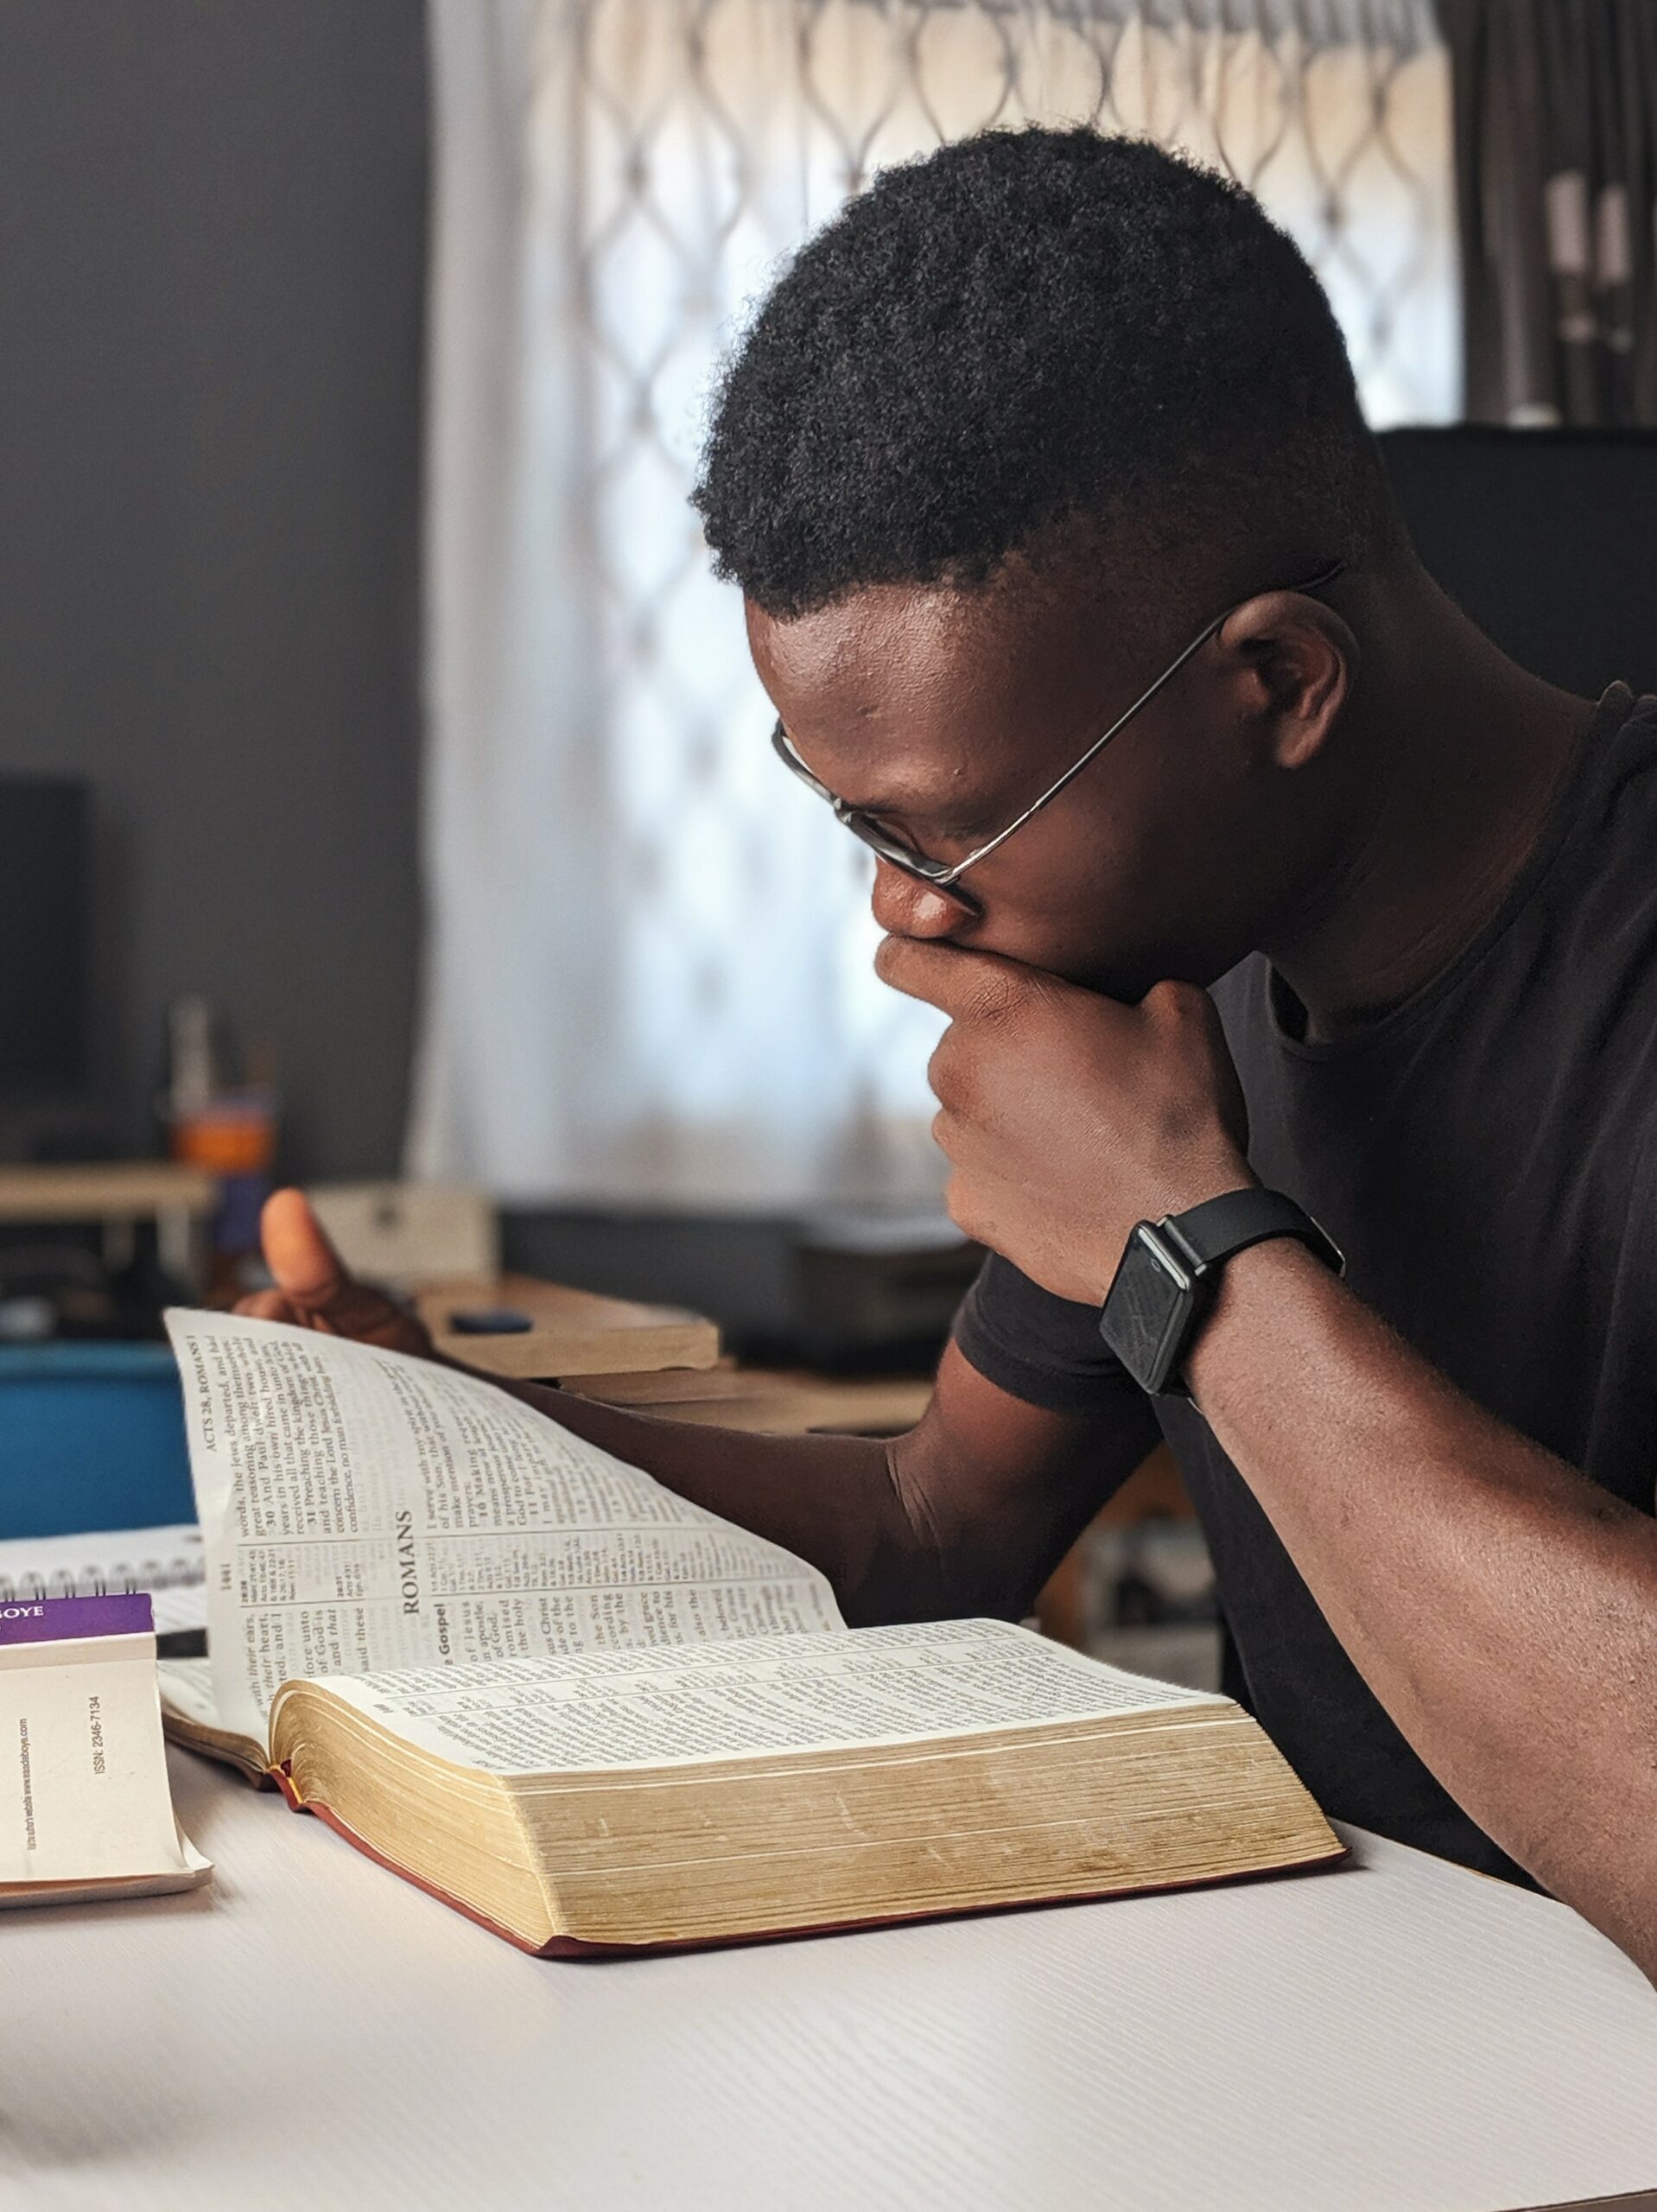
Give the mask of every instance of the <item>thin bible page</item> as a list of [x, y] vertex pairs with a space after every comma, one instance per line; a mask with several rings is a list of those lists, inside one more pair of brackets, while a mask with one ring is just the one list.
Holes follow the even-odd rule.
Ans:
[[1235, 1717], [1228, 1700], [1122, 1673], [1001, 1621], [968, 1620], [755, 1640], [734, 1647], [563, 1656], [331, 1682], [329, 1688], [401, 1737], [458, 1764], [517, 1775], [682, 1764], [773, 1752], [906, 1742], [1190, 1706], [1212, 1707], [1216, 1720]]
[[209, 1560], [208, 1617], [214, 1696], [222, 1726], [263, 1739], [270, 1698], [283, 1680], [841, 1626], [827, 1580], [792, 1554], [695, 1506], [488, 1382], [454, 1370], [326, 1335], [234, 1316], [175, 1311], [168, 1322], [181, 1373], [193, 1476]]

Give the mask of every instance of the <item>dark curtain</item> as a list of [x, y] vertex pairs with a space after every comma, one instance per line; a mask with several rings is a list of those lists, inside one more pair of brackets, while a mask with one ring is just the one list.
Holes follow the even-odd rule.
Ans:
[[1454, 73], [1458, 207], [1465, 312], [1467, 416], [1472, 420], [1521, 425], [1657, 426], [1657, 0], [1439, 0]]

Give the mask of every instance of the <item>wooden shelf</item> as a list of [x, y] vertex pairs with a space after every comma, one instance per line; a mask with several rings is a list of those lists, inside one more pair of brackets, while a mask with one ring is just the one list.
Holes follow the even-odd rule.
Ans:
[[133, 1221], [180, 1212], [195, 1219], [214, 1211], [219, 1197], [217, 1179], [201, 1170], [164, 1161], [0, 1168], [0, 1224]]
[[162, 1161], [0, 1167], [0, 1225], [90, 1224], [102, 1228], [105, 1263], [113, 1269], [129, 1265], [135, 1252], [137, 1224], [154, 1221], [160, 1262], [178, 1284], [198, 1293], [204, 1273], [206, 1225], [220, 1202], [217, 1178], [197, 1167]]

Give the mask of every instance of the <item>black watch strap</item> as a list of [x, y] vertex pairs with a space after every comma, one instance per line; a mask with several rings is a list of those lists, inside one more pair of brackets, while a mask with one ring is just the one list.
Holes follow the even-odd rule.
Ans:
[[1100, 1314], [1099, 1332], [1130, 1376], [1152, 1394], [1186, 1394], [1180, 1370], [1210, 1310], [1223, 1267], [1235, 1255], [1267, 1239], [1287, 1236], [1300, 1242], [1336, 1275], [1344, 1273], [1343, 1255], [1311, 1217], [1284, 1193], [1253, 1187], [1228, 1192], [1185, 1212], [1135, 1224]]
[[1337, 1274], [1343, 1271], [1343, 1255], [1307, 1212], [1285, 1193], [1251, 1186], [1224, 1193], [1178, 1215], [1166, 1217], [1159, 1226], [1173, 1243], [1185, 1249], [1198, 1275], [1255, 1243], [1287, 1236], [1305, 1243]]

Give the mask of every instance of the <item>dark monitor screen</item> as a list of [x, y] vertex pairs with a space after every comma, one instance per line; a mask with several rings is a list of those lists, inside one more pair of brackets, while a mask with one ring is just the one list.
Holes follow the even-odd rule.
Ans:
[[86, 982], [89, 860], [89, 795], [85, 785], [73, 780], [0, 776], [0, 1095], [16, 1096], [74, 1091], [85, 1082]]
[[1653, 516], [1657, 511], [1657, 434], [1463, 428], [1385, 432], [1379, 442], [1396, 498], [1427, 569], [1496, 644], [1527, 669], [1584, 697], [1597, 697], [1612, 679], [1625, 679], [1637, 692], [1657, 689], [1657, 591], [1654, 591]]

